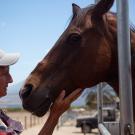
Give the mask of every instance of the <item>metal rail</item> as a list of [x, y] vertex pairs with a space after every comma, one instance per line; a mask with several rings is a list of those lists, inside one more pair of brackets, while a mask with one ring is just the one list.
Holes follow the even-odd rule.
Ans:
[[[111, 135], [107, 129], [102, 123], [103, 123], [103, 110], [102, 112], [103, 104], [103, 95], [102, 90], [101, 90], [104, 84], [102, 83], [101, 83], [97, 85], [97, 103], [98, 107], [97, 105], [98, 111], [98, 123], [100, 123], [98, 126], [99, 130], [102, 135]], [[95, 0], [95, 3], [97, 3], [101, 0]]]
[[[118, 52], [119, 70], [119, 80], [120, 98], [120, 107], [121, 121], [120, 119], [121, 127], [121, 135], [134, 134], [134, 130], [133, 115], [133, 107], [132, 90], [132, 86], [131, 67], [131, 53], [130, 38], [129, 19], [129, 0], [117, 0], [117, 19], [118, 35]], [[128, 133], [129, 132], [131, 133]]]
[[[133, 112], [133, 107], [132, 90], [132, 86], [131, 67], [131, 52], [130, 41], [130, 37], [129, 18], [129, 5], [128, 0], [117, 0], [117, 16], [118, 38], [118, 52], [119, 70], [119, 80], [120, 98], [120, 104], [121, 118], [120, 122], [121, 130], [121, 135], [134, 135], [134, 131]], [[103, 135], [108, 135], [109, 133], [103, 131], [106, 131], [106, 129], [102, 124], [98, 126], [100, 127], [99, 128], [103, 129], [102, 132]], [[101, 115], [102, 113], [102, 108], [99, 108], [102, 106], [101, 103], [100, 104], [98, 107], [100, 111]], [[101, 97], [102, 94], [99, 91], [98, 97]], [[95, 3], [99, 2], [101, 0], [95, 0]], [[99, 122], [102, 122], [102, 116], [99, 120]], [[101, 102], [102, 102], [101, 98], [100, 101]], [[98, 87], [100, 87], [99, 85]]]
[[99, 130], [102, 135], [111, 135], [109, 131], [107, 129], [103, 124], [99, 124], [98, 126]]
[[103, 83], [97, 85], [97, 103], [98, 117], [98, 123], [103, 123], [103, 109], [102, 111], [103, 105], [103, 95], [102, 88], [102, 84]]

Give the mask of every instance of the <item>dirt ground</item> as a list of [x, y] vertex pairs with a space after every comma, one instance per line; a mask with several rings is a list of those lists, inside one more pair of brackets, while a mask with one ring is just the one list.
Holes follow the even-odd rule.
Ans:
[[[38, 135], [38, 134], [42, 127], [45, 122], [48, 115], [44, 115], [46, 116], [42, 118], [38, 118], [36, 117], [31, 115], [30, 113], [26, 112], [14, 112], [16, 113], [12, 112], [14, 113], [7, 113], [11, 118], [16, 120], [21, 121], [22, 125], [23, 123], [24, 130], [21, 135]], [[80, 128], [76, 128], [75, 125], [75, 121], [70, 121], [68, 122], [64, 125], [59, 127], [59, 128], [56, 127], [54, 131], [53, 135], [83, 135], [83, 133], [81, 133], [81, 129]], [[98, 134], [98, 130], [92, 130], [92, 133], [90, 134], [85, 134], [88, 135], [96, 135]]]
[[[54, 131], [53, 135], [84, 135], [81, 131], [80, 128], [76, 128], [75, 126], [62, 126], [64, 127], [60, 127], [58, 130], [57, 127]], [[24, 132], [20, 135], [38, 135], [39, 132], [42, 126], [43, 125], [40, 125], [33, 127], [26, 130], [24, 130]], [[98, 130], [96, 129], [91, 131], [93, 132], [91, 133], [87, 133], [86, 135], [98, 135]]]
[[[76, 128], [75, 126], [70, 126], [68, 127], [62, 127], [58, 130], [55, 130], [53, 134], [54, 135], [85, 135], [81, 132], [80, 128]], [[91, 131], [93, 132], [88, 134], [87, 132], [87, 135], [97, 135], [98, 134], [98, 130], [96, 129]]]
[[[28, 112], [23, 111], [21, 112], [16, 112], [8, 113], [7, 111], [7, 115], [11, 117], [13, 119], [21, 122], [24, 128], [24, 130], [21, 135], [38, 135], [39, 132], [43, 126], [46, 121], [46, 120], [48, 116], [48, 114], [47, 113], [44, 117], [40, 118], [37, 117], [32, 115], [32, 114]], [[63, 116], [62, 114], [62, 117], [60, 117], [58, 125], [59, 125], [59, 129], [57, 125], [54, 131], [53, 135], [83, 135], [85, 134], [81, 132], [81, 128], [76, 128], [76, 120], [77, 116], [93, 115], [91, 114], [95, 113], [93, 112], [92, 111], [90, 115], [90, 112], [78, 113], [71, 111], [66, 112]], [[94, 129], [96, 130], [92, 130], [92, 133], [86, 134], [84, 135], [98, 135], [98, 129]]]
[[48, 115], [45, 115], [45, 116], [41, 118], [34, 116], [30, 113], [25, 111], [21, 112], [9, 112], [11, 113], [7, 112], [7, 114], [8, 116], [13, 119], [17, 121], [20, 121], [22, 124], [25, 130], [26, 129], [27, 129], [37, 125], [41, 125], [45, 120], [46, 122], [46, 119]]

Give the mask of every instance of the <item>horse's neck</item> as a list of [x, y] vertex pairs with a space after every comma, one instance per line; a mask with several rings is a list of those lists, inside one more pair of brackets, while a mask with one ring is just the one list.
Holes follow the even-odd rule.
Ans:
[[109, 73], [107, 82], [114, 88], [117, 93], [118, 93], [118, 60], [117, 56], [118, 58], [117, 47], [117, 25], [116, 18], [113, 14], [109, 13], [107, 15], [107, 22], [106, 24], [108, 25], [107, 29], [108, 27], [109, 36], [108, 34], [109, 38], [107, 36], [106, 39], [107, 40], [109, 45], [111, 48], [111, 60], [110, 71]]
[[132, 30], [130, 36], [131, 34], [131, 51], [133, 59], [134, 61], [135, 59], [135, 32], [132, 32]]
[[[117, 20], [115, 15], [109, 13], [107, 16], [108, 22], [109, 27], [108, 27], [111, 34], [111, 40], [110, 44], [112, 51], [112, 59], [111, 70], [109, 78], [110, 76], [110, 80], [108, 80], [108, 84], [109, 82], [110, 84], [117, 92], [117, 94], [119, 90], [118, 89], [118, 60], [117, 56], [118, 58], [117, 45]], [[131, 51], [132, 67], [132, 72], [133, 82], [135, 85], [135, 31], [134, 33], [131, 29]], [[134, 88], [135, 90], [135, 86], [134, 84]]]
[[[116, 17], [114, 16], [110, 16], [109, 19], [109, 23], [108, 21], [110, 33], [112, 34], [112, 38], [114, 42], [112, 42], [111, 46], [113, 54], [112, 54], [113, 56], [112, 69], [112, 73], [111, 76], [112, 74], [111, 78], [112, 77], [109, 81], [108, 83], [113, 87], [115, 91], [119, 94], [119, 87], [118, 72], [118, 63], [117, 58], [118, 60], [117, 55], [118, 57], [117, 50], [117, 28]], [[134, 114], [134, 122], [135, 120], [135, 98], [134, 100], [135, 94], [135, 32], [131, 30], [130, 34], [131, 38], [131, 56], [132, 68], [131, 66], [132, 70], [132, 87], [133, 91], [132, 89], [133, 99], [133, 106], [134, 112], [133, 110]]]
[[[113, 48], [113, 53], [117, 53], [117, 19], [115, 14], [109, 13], [107, 15], [107, 21], [109, 30], [107, 31], [109, 31], [111, 36], [110, 35], [109, 41], [111, 39], [110, 43], [112, 50]], [[132, 58], [135, 62], [135, 30], [131, 30], [130, 33], [131, 39], [130, 37], [131, 41], [131, 53], [133, 58]]]

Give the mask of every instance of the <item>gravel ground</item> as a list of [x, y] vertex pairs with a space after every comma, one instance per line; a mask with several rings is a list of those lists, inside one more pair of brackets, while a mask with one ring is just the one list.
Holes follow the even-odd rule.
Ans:
[[[82, 134], [80, 128], [77, 128], [73, 126], [64, 126], [62, 127], [58, 128], [60, 129], [55, 129], [53, 135], [84, 135], [83, 132]], [[21, 135], [38, 135], [38, 133], [40, 130], [42, 126], [43, 125], [39, 125], [28, 129], [24, 131]], [[98, 135], [98, 130], [96, 129], [91, 132], [93, 133], [87, 134], [85, 135]]]
[[[45, 117], [39, 119], [38, 117], [38, 119], [33, 116], [32, 117], [31, 114], [27, 112], [19, 112], [17, 113], [8, 113], [8, 115], [12, 118], [16, 120], [21, 121], [21, 122], [23, 125], [25, 129], [24, 130], [21, 135], [38, 135], [38, 134], [42, 127], [45, 122], [48, 115], [45, 115]], [[54, 131], [53, 135], [83, 135], [83, 133], [81, 133], [81, 129], [80, 128], [76, 128], [75, 125], [75, 119], [74, 121], [73, 120], [66, 122], [64, 125], [59, 127], [59, 129], [56, 128]], [[98, 134], [98, 130], [93, 130], [91, 134], [85, 134], [88, 135], [96, 135]], [[31, 120], [31, 116], [32, 118]], [[30, 121], [32, 120], [32, 122]], [[28, 119], [25, 119], [26, 118]]]

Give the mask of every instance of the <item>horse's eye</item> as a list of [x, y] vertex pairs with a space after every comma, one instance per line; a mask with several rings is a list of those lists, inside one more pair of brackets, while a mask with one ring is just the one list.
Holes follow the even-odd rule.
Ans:
[[80, 34], [74, 33], [70, 35], [69, 34], [68, 41], [70, 44], [79, 43], [81, 40], [81, 36], [79, 35]]

